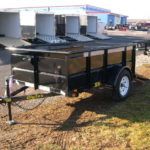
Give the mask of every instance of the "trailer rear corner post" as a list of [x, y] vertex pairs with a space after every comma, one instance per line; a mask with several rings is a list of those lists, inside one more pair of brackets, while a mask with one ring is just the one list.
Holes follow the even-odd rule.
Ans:
[[131, 68], [134, 79], [136, 77], [135, 73], [136, 61], [136, 46], [134, 44], [132, 54], [132, 68]]
[[150, 49], [148, 47], [149, 43], [148, 45], [148, 42], [145, 42], [144, 55], [150, 55]]
[[89, 55], [91, 55], [90, 51], [87, 58], [86, 56], [86, 65], [87, 79], [87, 88], [90, 89], [91, 87], [91, 56]]

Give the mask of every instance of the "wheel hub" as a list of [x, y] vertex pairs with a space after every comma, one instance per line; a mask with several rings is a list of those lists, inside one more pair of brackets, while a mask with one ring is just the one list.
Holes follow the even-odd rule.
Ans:
[[119, 92], [120, 90], [120, 95], [124, 97], [125, 95], [126, 97], [127, 92], [128, 94], [129, 86], [129, 80], [128, 76], [123, 76], [120, 83]]

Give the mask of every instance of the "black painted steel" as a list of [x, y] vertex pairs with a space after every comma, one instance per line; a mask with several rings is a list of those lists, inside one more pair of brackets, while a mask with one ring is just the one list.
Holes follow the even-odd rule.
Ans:
[[39, 57], [35, 55], [34, 56], [32, 60], [31, 58], [31, 63], [33, 64], [34, 68], [34, 88], [37, 89], [38, 89], [39, 83], [39, 64], [38, 66], [39, 61]]
[[23, 91], [24, 91], [29, 87], [26, 86], [21, 87], [20, 89], [18, 89], [10, 94], [12, 95], [10, 96], [14, 96], [18, 94]]
[[127, 48], [125, 47], [123, 52], [122, 50], [122, 65], [125, 66], [126, 66], [126, 60]]
[[14, 79], [20, 82], [24, 82], [32, 83], [36, 90], [40, 85], [45, 86], [51, 90], [57, 93], [58, 92], [66, 94], [64, 95], [69, 95], [75, 90], [81, 91], [94, 87], [92, 86], [99, 83], [108, 84], [112, 86], [116, 75], [122, 67], [127, 66], [135, 75], [135, 57], [136, 53], [135, 49], [137, 44], [136, 42], [140, 42], [143, 40], [129, 37], [128, 38], [114, 37], [109, 40], [97, 40], [90, 42], [73, 42], [66, 45], [62, 44], [58, 45], [41, 45], [27, 46], [16, 48], [6, 48], [12, 52], [12, 75], [14, 75]]
[[103, 71], [102, 82], [103, 84], [106, 83], [107, 77], [106, 79], [107, 74], [108, 60], [108, 49], [105, 49], [104, 53], [103, 66]]
[[[115, 46], [118, 51], [118, 47], [124, 51], [119, 52], [122, 54], [121, 62], [120, 60], [117, 61], [120, 65], [125, 66], [126, 62], [126, 50], [124, 50], [128, 45], [130, 46], [134, 44], [126, 44], [108, 47], [109, 46], [102, 46], [95, 41], [96, 45], [92, 46], [86, 46], [89, 44], [84, 44], [81, 46], [72, 47], [68, 48], [57, 49], [57, 52], [53, 50], [49, 50], [41, 51], [40, 52], [28, 49], [23, 50], [19, 48], [12, 55], [12, 72], [15, 79], [20, 81], [33, 83], [36, 90], [40, 84], [56, 90], [57, 91], [61, 91], [61, 90], [65, 93], [71, 93], [74, 89], [83, 90], [91, 87], [95, 82], [99, 82], [106, 83], [109, 77], [108, 73], [109, 71], [109, 67], [112, 67], [118, 64], [113, 63], [108, 64], [108, 56], [109, 58], [109, 63], [111, 60], [111, 56], [113, 53], [118, 55], [119, 53], [115, 51]], [[103, 59], [103, 65], [95, 68], [91, 68], [91, 61], [97, 61], [92, 58], [94, 59], [95, 53], [99, 59]], [[132, 52], [132, 58], [134, 62], [134, 58], [135, 52]], [[108, 54], [109, 50], [113, 50], [115, 52]], [[134, 69], [134, 65], [132, 63], [132, 69]], [[99, 54], [96, 52], [103, 52]], [[99, 62], [95, 62], [96, 65]]]
[[42, 86], [50, 90], [45, 94], [36, 94], [24, 96], [16, 96], [16, 95], [29, 87], [25, 86], [11, 93], [9, 87], [9, 80], [7, 80], [7, 95], [5, 98], [1, 98], [0, 104], [7, 103], [8, 107], [9, 121], [12, 121], [11, 104], [13, 102], [36, 99], [57, 95], [71, 96], [74, 91], [81, 92], [87, 89], [100, 86], [101, 84], [113, 86], [119, 72], [124, 68], [131, 69], [131, 74], [135, 77], [136, 46], [137, 43], [131, 42], [127, 39], [120, 42], [116, 39], [111, 40], [101, 41], [96, 40], [92, 42], [85, 43], [81, 43], [77, 42], [66, 45], [35, 45], [27, 46], [16, 48], [6, 48], [12, 52], [11, 58], [12, 72], [14, 79], [20, 83], [22, 83], [30, 85], [30, 84], [34, 85], [34, 88], [37, 89]]
[[86, 57], [86, 70], [87, 78], [86, 76], [87, 82], [86, 80], [87, 84], [86, 82], [87, 85], [87, 88], [90, 89], [91, 87], [91, 59], [90, 52], [88, 57]]
[[133, 75], [133, 77], [135, 77], [135, 73], [136, 61], [136, 46], [133, 46], [132, 55], [132, 68], [131, 68]]
[[[12, 121], [12, 113], [11, 106], [11, 102], [9, 102], [7, 103], [8, 109], [9, 122], [10, 121]], [[9, 83], [9, 79], [7, 79], [6, 82], [7, 96], [8, 100], [10, 97], [10, 90]]]

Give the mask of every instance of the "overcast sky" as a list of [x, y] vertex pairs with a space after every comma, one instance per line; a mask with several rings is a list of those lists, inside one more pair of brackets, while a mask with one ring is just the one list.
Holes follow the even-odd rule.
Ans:
[[27, 7], [32, 6], [30, 7], [43, 6], [49, 6], [54, 5], [52, 6], [59, 5], [73, 5], [88, 4], [97, 6], [105, 8], [112, 10], [112, 12], [127, 15], [130, 17], [128, 18], [141, 19], [150, 19], [150, 0], [0, 0], [0, 8], [10, 8], [23, 7]]

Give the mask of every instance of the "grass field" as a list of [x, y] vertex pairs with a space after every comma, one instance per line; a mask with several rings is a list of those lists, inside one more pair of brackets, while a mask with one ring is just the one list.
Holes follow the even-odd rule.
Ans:
[[[77, 131], [70, 139], [71, 141], [65, 140], [70, 143], [67, 149], [85, 149], [90, 149], [94, 150], [103, 149], [116, 149], [120, 150], [125, 149], [132, 149], [141, 150], [150, 149], [150, 84], [147, 84], [138, 89], [135, 91], [133, 96], [126, 101], [121, 103], [109, 103], [103, 102], [103, 105], [98, 105], [94, 108], [99, 107], [99, 109], [94, 109], [97, 111], [91, 111], [88, 109], [78, 116], [78, 121], [76, 116], [72, 114], [72, 119], [76, 119], [77, 123], [76, 125], [70, 126], [69, 122], [75, 122], [75, 120], [71, 120], [67, 123], [63, 124], [63, 129], [67, 131], [70, 127], [70, 132], [75, 126]], [[52, 148], [61, 149], [62, 145], [58, 143], [53, 145], [52, 143], [48, 143], [40, 146], [39, 149], [47, 149]], [[87, 99], [76, 103], [72, 105], [80, 107], [84, 106], [91, 107], [86, 105], [86, 103], [93, 104], [92, 99]], [[98, 104], [97, 98], [93, 100]], [[83, 116], [84, 122], [82, 119]], [[66, 139], [61, 139], [64, 140]]]
[[19, 120], [19, 124], [12, 126], [8, 126], [5, 124], [6, 116], [1, 116], [0, 127], [0, 149], [25, 149], [56, 150], [60, 150], [64, 149], [71, 150], [88, 150], [111, 149], [119, 149], [117, 150], [130, 149], [141, 150], [150, 149], [150, 81], [142, 82], [138, 81], [135, 85], [135, 89], [132, 96], [127, 99], [126, 101], [118, 103], [111, 101], [111, 91], [105, 90], [100, 91], [102, 92], [86, 93], [82, 93], [79, 98], [60, 98], [49, 105], [43, 105], [38, 108], [34, 110], [14, 115], [15, 120]]
[[[99, 91], [93, 91], [90, 93], [83, 93], [77, 98], [67, 98], [57, 97], [52, 99], [50, 98], [47, 99], [48, 103], [45, 103], [39, 107], [33, 110], [29, 111], [14, 111], [17, 107], [13, 107], [13, 117], [19, 123], [13, 126], [8, 126], [6, 122], [8, 115], [2, 111], [1, 112], [2, 108], [8, 109], [6, 108], [8, 107], [0, 106], [0, 150], [20, 150], [24, 149], [29, 150], [149, 150], [150, 148], [150, 81], [137, 81], [134, 85], [134, 90], [132, 95], [125, 101], [118, 103], [111, 100], [112, 95], [111, 91], [107, 89], [97, 90]], [[150, 79], [150, 64], [139, 67], [136, 71], [141, 78], [145, 78]], [[10, 66], [5, 62], [0, 68], [1, 73], [0, 83], [4, 82], [4, 77], [9, 74]], [[1, 57], [5, 60], [8, 57]]]

